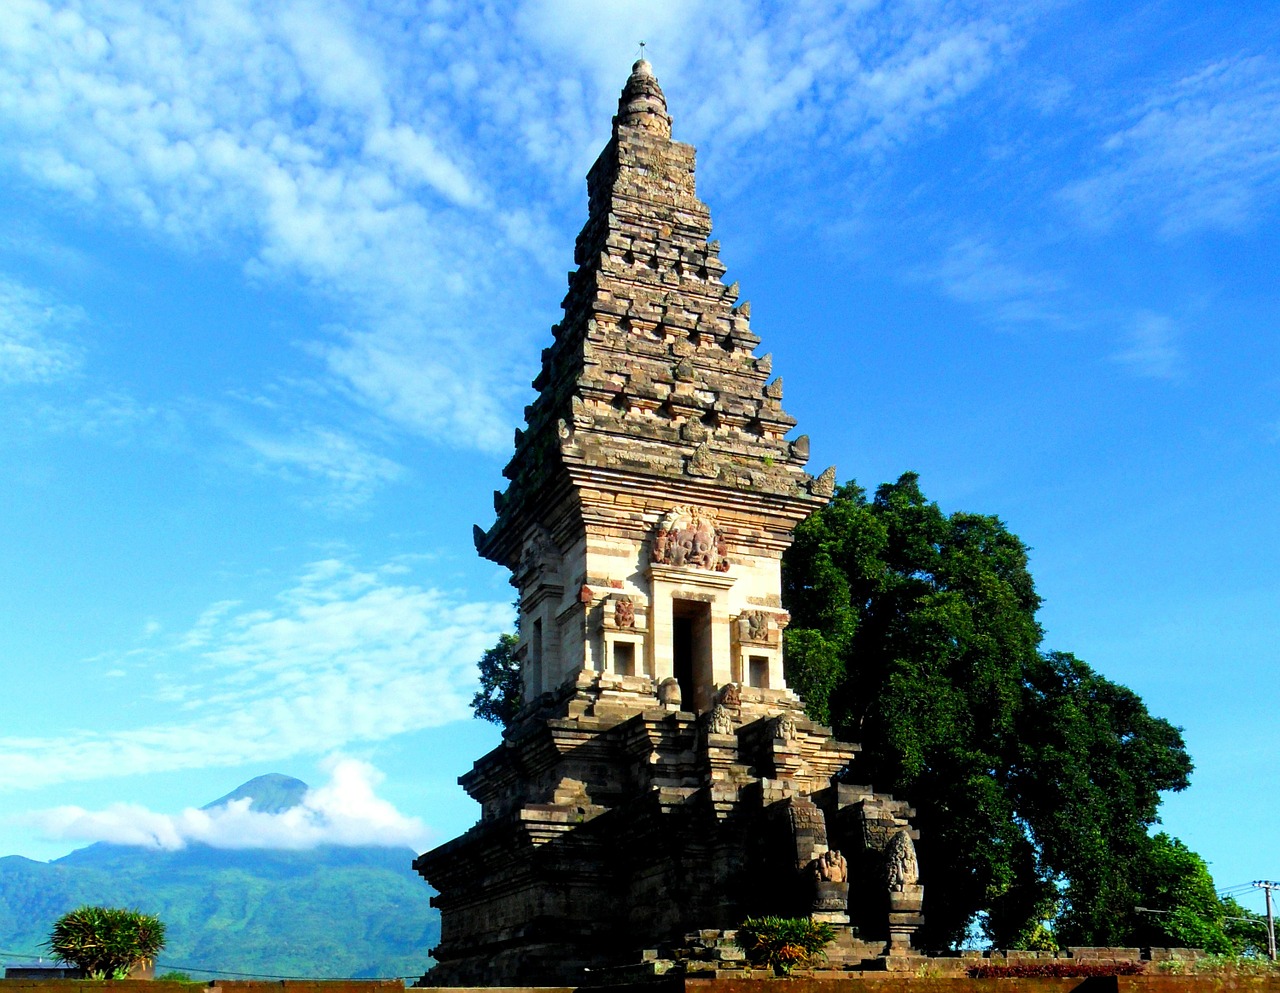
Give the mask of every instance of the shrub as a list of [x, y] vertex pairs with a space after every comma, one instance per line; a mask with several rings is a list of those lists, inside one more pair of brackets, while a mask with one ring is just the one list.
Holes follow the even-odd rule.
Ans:
[[969, 978], [1023, 978], [1056, 977], [1082, 978], [1100, 976], [1138, 975], [1144, 971], [1141, 963], [1135, 962], [1091, 963], [1056, 961], [980, 965], [968, 969]]
[[745, 919], [736, 931], [736, 942], [747, 954], [753, 963], [772, 967], [777, 975], [789, 975], [795, 967], [804, 965], [816, 958], [826, 958], [823, 949], [835, 936], [835, 929], [831, 924], [815, 921], [808, 917], [788, 918], [767, 916]]
[[46, 945], [57, 958], [82, 969], [89, 979], [124, 979], [137, 964], [151, 962], [165, 943], [165, 925], [156, 917], [133, 910], [85, 906], [68, 912], [56, 920]]

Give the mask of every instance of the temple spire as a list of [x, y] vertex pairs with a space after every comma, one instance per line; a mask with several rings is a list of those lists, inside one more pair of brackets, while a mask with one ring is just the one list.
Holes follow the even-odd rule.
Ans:
[[642, 58], [634, 63], [631, 74], [624, 87], [620, 98], [618, 113], [614, 120], [614, 134], [624, 128], [649, 131], [667, 138], [671, 136], [672, 119], [668, 113], [665, 97], [648, 61]]

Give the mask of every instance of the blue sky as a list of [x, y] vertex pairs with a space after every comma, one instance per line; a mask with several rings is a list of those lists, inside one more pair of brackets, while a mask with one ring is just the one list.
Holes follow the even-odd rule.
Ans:
[[936, 3], [479, 3], [10, 0], [0, 10], [0, 661], [0, 851], [48, 859], [97, 837], [170, 836], [186, 813], [255, 774], [280, 770], [324, 787], [316, 824], [346, 796], [344, 836], [439, 842], [470, 825], [477, 812], [453, 781], [497, 736], [467, 716], [476, 658], [512, 621], [506, 576], [473, 554], [470, 525], [491, 522], [491, 498], [559, 304], [585, 208], [584, 174], [600, 147], [640, 38], [666, 90], [677, 137], [699, 147], [699, 192], [711, 206], [730, 281], [738, 280], [819, 468], [871, 487], [912, 468], [942, 507], [998, 514], [1031, 545], [1049, 647], [1073, 651], [1184, 729], [1197, 767], [1192, 788], [1166, 802], [1165, 826], [1207, 857], [1220, 885], [1280, 875], [1277, 778], [1280, 606], [1280, 321], [1280, 16], [1272, 4]]

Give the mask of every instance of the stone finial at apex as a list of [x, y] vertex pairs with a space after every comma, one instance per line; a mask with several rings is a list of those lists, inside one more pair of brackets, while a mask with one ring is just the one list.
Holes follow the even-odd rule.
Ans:
[[668, 113], [665, 97], [648, 61], [642, 58], [634, 63], [631, 74], [624, 87], [620, 98], [618, 113], [614, 120], [615, 134], [622, 128], [645, 130], [669, 138], [671, 134], [672, 119]]

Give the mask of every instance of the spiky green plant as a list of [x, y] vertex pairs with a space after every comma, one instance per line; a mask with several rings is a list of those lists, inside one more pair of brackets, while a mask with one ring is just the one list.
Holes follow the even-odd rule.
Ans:
[[737, 930], [735, 939], [738, 946], [745, 950], [753, 963], [769, 966], [779, 975], [789, 975], [795, 967], [806, 965], [816, 958], [825, 958], [824, 948], [835, 938], [835, 928], [829, 923], [815, 921], [809, 917], [793, 918], [767, 916], [745, 919]]
[[55, 957], [83, 970], [89, 979], [124, 979], [136, 965], [150, 963], [165, 944], [165, 926], [157, 917], [134, 910], [91, 906], [84, 906], [68, 912], [55, 921], [50, 937], [45, 943]]

